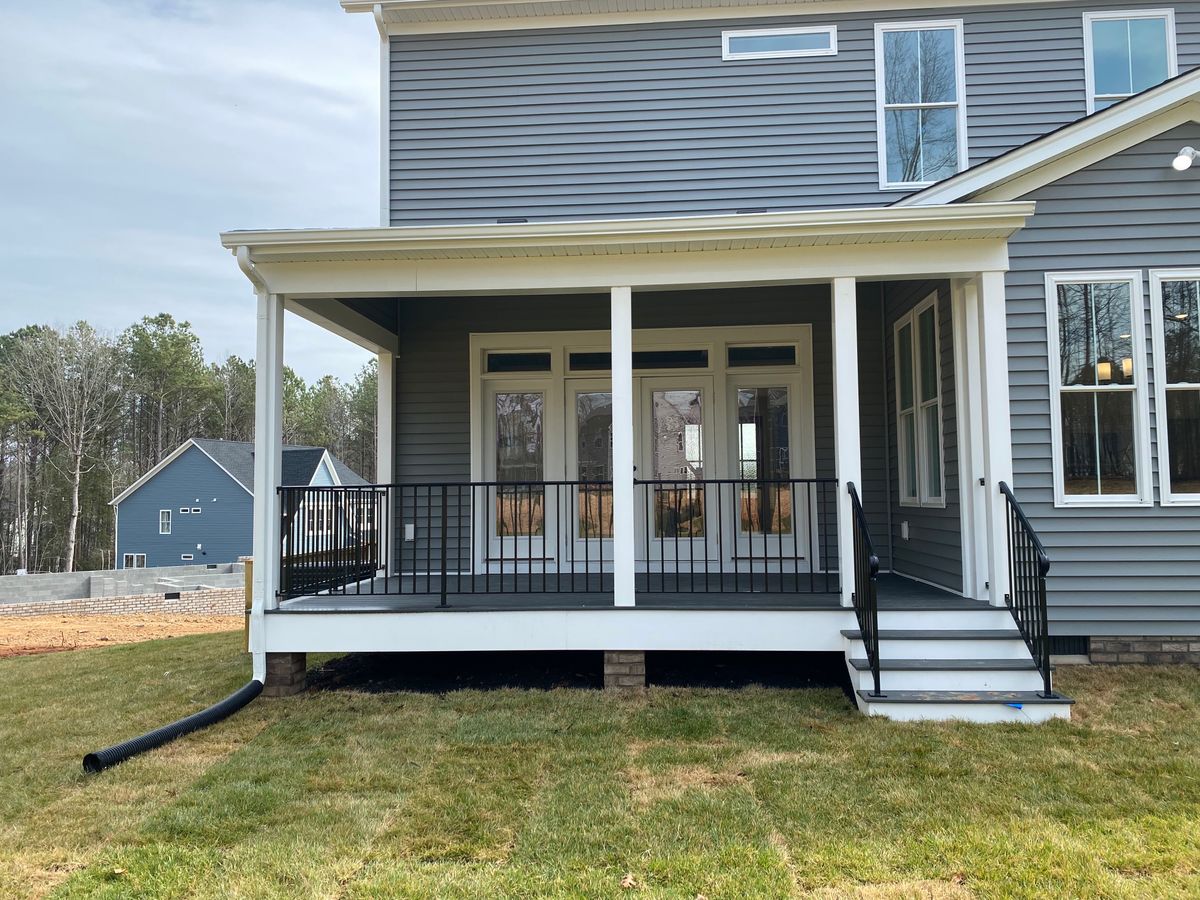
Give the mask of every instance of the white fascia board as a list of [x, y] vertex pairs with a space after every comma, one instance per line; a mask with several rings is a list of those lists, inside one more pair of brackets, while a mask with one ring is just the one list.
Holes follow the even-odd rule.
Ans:
[[230, 231], [221, 234], [222, 245], [243, 257], [247, 256], [257, 265], [274, 261], [272, 257], [288, 257], [287, 261], [301, 261], [306, 254], [342, 254], [403, 253], [415, 258], [444, 259], [448, 251], [483, 253], [499, 249], [540, 250], [556, 247], [602, 247], [621, 252], [617, 245], [710, 240], [757, 240], [799, 237], [855, 237], [867, 234], [911, 234], [923, 231], [965, 230], [982, 227], [1019, 229], [1034, 210], [1030, 203], [925, 205], [915, 208], [893, 206], [732, 215], [661, 217], [634, 219], [605, 219], [503, 224], [478, 223], [458, 225]]
[[116, 506], [146, 483], [177, 458], [190, 447], [197, 446], [193, 439], [188, 439], [173, 451], [165, 457], [109, 502], [109, 505]]
[[1196, 117], [1196, 101], [1200, 94], [1200, 68], [1079, 121], [898, 201], [896, 207], [938, 206], [977, 196], [993, 202], [1010, 201], [1096, 161]]
[[331, 455], [328, 449], [326, 448], [314, 471], [309, 483], [311, 487], [316, 477], [317, 472], [320, 468], [324, 467], [334, 486], [342, 486], [341, 480], [333, 463]]
[[[587, 4], [570, 0], [412, 0], [385, 0], [379, 4], [369, 0], [342, 0], [342, 8], [349, 13], [373, 13], [391, 35], [482, 32], [682, 21], [787, 17], [801, 20], [804, 16], [867, 13], [881, 15], [912, 12], [913, 0], [764, 0], [691, 0], [682, 4], [668, 0], [642, 0], [634, 6], [622, 0], [590, 0]], [[925, 0], [920, 10], [961, 9], [962, 0]], [[973, 0], [973, 6], [1009, 5], [1012, 0]], [[1027, 0], [1031, 4], [1048, 4], [1062, 0]]]

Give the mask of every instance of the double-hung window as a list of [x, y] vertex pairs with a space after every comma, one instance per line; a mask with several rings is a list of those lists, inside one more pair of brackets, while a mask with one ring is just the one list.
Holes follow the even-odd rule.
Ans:
[[1095, 112], [1158, 84], [1177, 74], [1174, 13], [1171, 9], [1090, 12], [1083, 14], [1088, 113]]
[[1156, 271], [1151, 273], [1152, 316], [1154, 344], [1158, 455], [1161, 501], [1165, 504], [1191, 503], [1200, 504], [1200, 269], [1178, 271]]
[[1141, 272], [1048, 273], [1047, 277], [1047, 316], [1050, 353], [1051, 418], [1056, 502], [1060, 505], [1141, 505], [1150, 501], [1147, 474], [1149, 419], [1143, 360], [1143, 297]]
[[886, 189], [909, 189], [928, 185], [948, 177], [966, 167], [966, 125], [963, 68], [963, 36], [961, 20], [876, 24], [876, 76], [880, 185]]
[[901, 505], [939, 507], [945, 506], [943, 467], [940, 358], [937, 313], [937, 297], [936, 292], [897, 321], [894, 327], [896, 382], [897, 435], [899, 451], [899, 488]]
[[161, 509], [159, 515], [159, 531], [160, 535], [170, 535], [172, 524], [172, 511], [169, 509]]

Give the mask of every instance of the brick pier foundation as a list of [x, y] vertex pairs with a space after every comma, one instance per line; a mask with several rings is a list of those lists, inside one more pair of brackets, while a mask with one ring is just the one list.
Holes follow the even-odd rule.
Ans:
[[605, 689], [632, 691], [644, 689], [646, 685], [645, 651], [605, 651], [603, 668], [604, 684]]
[[266, 679], [262, 695], [270, 697], [281, 697], [290, 696], [304, 691], [306, 684], [306, 653], [266, 653]]

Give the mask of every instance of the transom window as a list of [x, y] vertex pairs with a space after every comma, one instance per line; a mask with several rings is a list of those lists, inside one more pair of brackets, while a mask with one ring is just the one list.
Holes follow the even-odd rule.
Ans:
[[1158, 84], [1177, 74], [1174, 15], [1172, 9], [1137, 11], [1090, 12], [1084, 14], [1084, 27], [1088, 113], [1095, 112]]
[[722, 55], [724, 60], [735, 60], [792, 57], [825, 56], [837, 55], [837, 34], [835, 26], [815, 26], [728, 31], [722, 32]]
[[1151, 277], [1155, 350], [1157, 430], [1161, 497], [1164, 504], [1181, 503], [1200, 503], [1200, 269], [1175, 272], [1152, 272]]
[[934, 22], [876, 24], [876, 73], [880, 184], [882, 188], [914, 188], [937, 182], [966, 167], [966, 128], [963, 77], [962, 21], [953, 20]]
[[897, 403], [897, 424], [900, 505], [940, 507], [945, 505], [943, 473], [940, 354], [937, 315], [937, 297], [936, 292], [898, 320], [894, 327]]
[[1143, 475], [1147, 451], [1143, 443], [1149, 427], [1141, 364], [1142, 293], [1140, 272], [1118, 273], [1051, 274], [1047, 276], [1048, 319], [1051, 351], [1052, 429], [1054, 440], [1056, 501], [1061, 505], [1094, 503], [1134, 504], [1146, 501], [1147, 480]]
[[159, 514], [159, 531], [160, 535], [167, 535], [171, 534], [172, 518], [172, 514], [170, 509], [162, 509]]

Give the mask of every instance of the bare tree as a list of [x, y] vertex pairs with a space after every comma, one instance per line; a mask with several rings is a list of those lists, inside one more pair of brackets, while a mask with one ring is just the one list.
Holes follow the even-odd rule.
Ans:
[[125, 381], [121, 355], [115, 342], [82, 321], [65, 330], [45, 328], [20, 345], [13, 365], [14, 387], [37, 417], [48, 438], [62, 447], [66, 455], [71, 491], [70, 509], [66, 532], [64, 568], [68, 572], [74, 570], [76, 537], [80, 515], [80, 488], [84, 474], [109, 455], [102, 442], [111, 434], [121, 412]]

